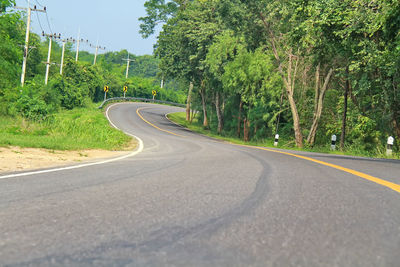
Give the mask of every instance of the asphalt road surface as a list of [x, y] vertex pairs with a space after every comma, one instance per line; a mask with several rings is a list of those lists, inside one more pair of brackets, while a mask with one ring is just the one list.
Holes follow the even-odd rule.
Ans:
[[290, 152], [307, 158], [299, 158], [292, 155], [229, 144], [192, 133], [168, 121], [164, 114], [182, 110], [174, 107], [149, 104], [131, 103], [113, 105], [109, 111], [110, 120], [119, 128], [140, 138], [144, 145], [143, 151], [131, 157], [97, 165], [18, 177], [0, 178], [0, 266], [364, 266], [400, 266], [400, 191], [396, 189], [400, 182], [400, 161], [380, 160], [300, 152]]

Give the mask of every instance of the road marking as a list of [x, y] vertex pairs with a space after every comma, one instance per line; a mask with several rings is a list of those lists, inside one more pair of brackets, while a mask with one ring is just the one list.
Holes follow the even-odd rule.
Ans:
[[136, 110], [137, 115], [145, 122], [155, 128], [159, 130], [176, 136], [186, 138], [186, 136], [180, 135], [170, 131], [163, 129], [162, 129], [159, 127], [146, 120], [140, 113], [141, 110], [149, 108], [147, 107], [142, 107], [144, 108], [140, 108]]
[[179, 124], [175, 122], [168, 118], [169, 115], [174, 113], [178, 113], [176, 112], [169, 112], [171, 113], [166, 113], [165, 116], [166, 119], [172, 123], [184, 129], [186, 129], [186, 128]]
[[[125, 132], [124, 133], [137, 139], [139, 144], [138, 148], [134, 151], [126, 155], [120, 157], [102, 161], [72, 166], [57, 168], [38, 171], [34, 171], [21, 173], [2, 176], [0, 176], [0, 179], [5, 179], [26, 176], [40, 174], [55, 172], [67, 170], [75, 169], [92, 166], [104, 164], [124, 159], [135, 156], [143, 151], [144, 147], [143, 141], [138, 137], [129, 133]], [[106, 113], [106, 117], [112, 126], [117, 129], [120, 130], [109, 118], [108, 112], [111, 107], [118, 104], [119, 103], [112, 105], [111, 105], [107, 108]]]
[[298, 155], [292, 153], [281, 151], [265, 148], [245, 145], [235, 144], [231, 143], [231, 144], [244, 147], [253, 148], [266, 151], [283, 154], [299, 158], [317, 163], [323, 165], [337, 169], [351, 174], [362, 178], [386, 187], [391, 189], [399, 193], [400, 193], [400, 185], [373, 176], [354, 170], [337, 165], [318, 160], [309, 157]]
[[[246, 145], [236, 144], [229, 142], [228, 143], [233, 145], [255, 149], [263, 150], [275, 153], [278, 153], [306, 160], [322, 165], [337, 169], [351, 174], [367, 180], [386, 187], [391, 189], [399, 193], [400, 193], [400, 185], [373, 176], [354, 170], [337, 165], [318, 160], [309, 157], [298, 155], [291, 153], [272, 149], [261, 147], [252, 146]], [[166, 114], [166, 117], [172, 122], [168, 117], [167, 116], [169, 114]], [[178, 125], [177, 123], [173, 122]]]

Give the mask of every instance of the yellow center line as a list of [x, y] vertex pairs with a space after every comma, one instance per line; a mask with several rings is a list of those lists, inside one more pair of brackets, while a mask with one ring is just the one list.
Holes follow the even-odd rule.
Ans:
[[400, 185], [373, 176], [354, 170], [337, 165], [318, 160], [308, 157], [294, 154], [287, 152], [270, 149], [261, 147], [250, 146], [246, 145], [234, 144], [235, 145], [245, 147], [258, 149], [267, 151], [277, 153], [283, 154], [299, 158], [317, 163], [323, 165], [337, 169], [351, 174], [362, 178], [386, 187], [391, 189], [399, 193], [400, 193]]
[[[391, 189], [399, 193], [400, 193], [400, 185], [370, 175], [354, 170], [337, 165], [330, 163], [314, 159], [309, 157], [298, 155], [292, 153], [261, 147], [257, 147], [253, 146], [245, 145], [230, 143], [230, 144], [243, 147], [268, 151], [270, 152], [283, 154], [313, 162], [322, 165], [326, 166], [346, 172], [356, 176], [386, 187]], [[181, 137], [187, 137], [162, 129], [143, 118], [139, 111], [145, 109], [146, 108], [139, 108], [136, 112], [139, 117], [144, 121], [155, 128], [161, 131], [166, 132], [173, 135]]]
[[186, 136], [180, 135], [164, 129], [162, 129], [159, 127], [153, 124], [144, 118], [140, 113], [141, 110], [149, 108], [147, 107], [142, 107], [144, 108], [140, 108], [136, 110], [137, 115], [145, 122], [155, 128], [159, 130], [176, 136], [186, 138]]

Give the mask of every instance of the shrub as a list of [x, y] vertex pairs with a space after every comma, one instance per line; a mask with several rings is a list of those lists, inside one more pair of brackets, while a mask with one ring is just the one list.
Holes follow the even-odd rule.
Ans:
[[20, 113], [22, 116], [30, 119], [39, 121], [45, 119], [49, 113], [49, 110], [47, 104], [41, 99], [37, 96], [30, 97], [26, 95], [24, 95], [19, 98], [15, 104], [16, 111]]

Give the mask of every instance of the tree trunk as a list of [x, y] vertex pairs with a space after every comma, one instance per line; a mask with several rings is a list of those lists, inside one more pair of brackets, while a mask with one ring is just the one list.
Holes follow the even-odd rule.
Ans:
[[241, 99], [240, 98], [239, 111], [238, 117], [237, 130], [237, 135], [239, 139], [241, 135], [241, 116], [243, 105], [243, 103]]
[[243, 121], [244, 130], [243, 128], [244, 136], [244, 141], [247, 142], [249, 141], [249, 129], [250, 123], [247, 119], [246, 117]]
[[[295, 68], [294, 76], [292, 78], [292, 60], [293, 56], [290, 50], [289, 55], [289, 62], [287, 72], [287, 79], [285, 79], [283, 72], [282, 70], [281, 74], [285, 85], [288, 98], [290, 106], [293, 119], [293, 126], [295, 134], [295, 138], [296, 146], [300, 148], [304, 147], [303, 146], [303, 136], [301, 131], [300, 120], [296, 103], [294, 97], [294, 90], [296, 71], [297, 68]], [[280, 69], [282, 68], [281, 66]]]
[[297, 147], [302, 148], [303, 146], [303, 136], [301, 132], [300, 121], [300, 120], [298, 112], [295, 101], [292, 94], [289, 94], [288, 97], [289, 102], [292, 113], [293, 120], [293, 124], [295, 135], [295, 139]]
[[192, 123], [194, 118], [195, 118], [196, 114], [195, 110], [192, 109], [191, 112], [190, 123]]
[[320, 64], [318, 64], [316, 69], [315, 76], [315, 92], [314, 101], [314, 105], [313, 122], [315, 119], [315, 117], [317, 113], [318, 109], [319, 100], [320, 90]]
[[[315, 137], [317, 132], [318, 126], [322, 113], [323, 107], [323, 103], [326, 91], [328, 87], [329, 82], [333, 73], [333, 68], [330, 68], [324, 82], [323, 88], [319, 88], [319, 78], [320, 77], [316, 78], [317, 85], [316, 83], [316, 93], [318, 96], [316, 104], [313, 118], [313, 122], [307, 139], [307, 143], [312, 146], [314, 145], [315, 141]], [[318, 66], [317, 71], [318, 77], [319, 75], [319, 68]]]
[[220, 96], [219, 92], [216, 92], [215, 102], [216, 110], [218, 121], [218, 128], [217, 130], [220, 135], [222, 131], [224, 126], [224, 119], [223, 114], [221, 110], [220, 100]]
[[191, 107], [190, 109], [191, 105], [191, 96], [193, 88], [193, 82], [190, 82], [188, 94], [187, 98], [186, 113], [186, 121], [190, 121], [191, 117], [190, 119], [191, 112], [190, 114]]
[[208, 127], [207, 111], [205, 95], [205, 88], [202, 84], [201, 89], [200, 91], [202, 100], [203, 115], [204, 119], [203, 117], [203, 127]]
[[347, 66], [346, 71], [346, 80], [345, 84], [344, 101], [343, 116], [342, 121], [342, 125], [340, 141], [340, 149], [343, 150], [344, 148], [345, 141], [346, 135], [346, 128], [347, 118], [348, 100], [348, 95], [350, 86], [349, 77], [348, 78], [349, 71]]

